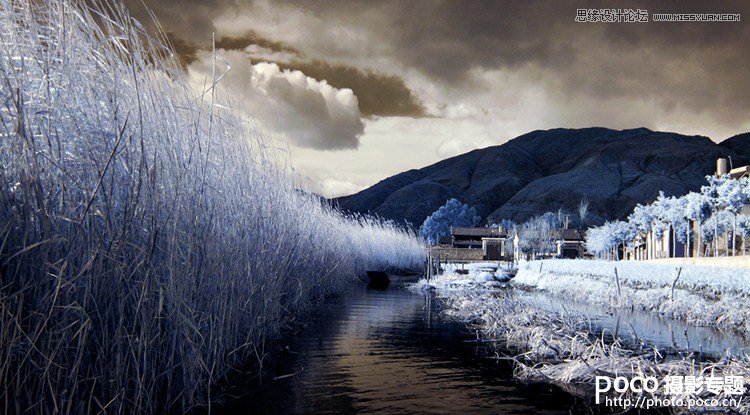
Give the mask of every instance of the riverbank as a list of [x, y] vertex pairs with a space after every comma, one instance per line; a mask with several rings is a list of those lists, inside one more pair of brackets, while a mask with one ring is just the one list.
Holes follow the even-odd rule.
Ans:
[[[651, 295], [662, 295], [666, 284], [671, 295], [676, 275], [664, 276], [665, 269], [646, 268], [634, 265], [622, 267], [622, 277], [606, 279], [603, 271], [613, 264], [590, 261], [589, 266], [570, 262], [541, 261], [521, 264], [516, 277], [503, 290], [469, 283], [456, 283], [462, 280], [485, 280], [478, 270], [460, 277], [451, 270], [428, 282], [423, 280], [412, 287], [417, 290], [431, 290], [446, 303], [446, 315], [477, 329], [480, 342], [496, 345], [499, 359], [511, 359], [516, 365], [516, 377], [526, 381], [543, 381], [557, 384], [581, 396], [592, 398], [596, 376], [621, 376], [630, 379], [647, 374], [660, 380], [659, 391], [654, 395], [666, 398], [729, 397], [702, 392], [666, 396], [664, 387], [669, 376], [740, 376], [750, 380], [750, 360], [744, 356], [734, 356], [728, 351], [722, 355], [703, 355], [700, 345], [693, 345], [692, 349], [666, 350], [638, 337], [636, 333], [627, 340], [613, 330], [601, 326], [587, 314], [563, 307], [560, 311], [546, 310], [523, 297], [530, 291], [581, 302], [587, 298], [593, 305], [606, 302], [593, 300], [598, 295], [620, 307], [634, 304], [634, 300]], [[678, 294], [700, 296], [710, 291], [710, 287], [701, 285], [705, 270], [688, 269]], [[729, 293], [732, 286], [741, 295], [743, 285], [727, 283], [716, 293]], [[748, 407], [744, 404], [730, 409], [747, 412]], [[684, 408], [672, 407], [673, 412], [682, 412]], [[686, 292], [691, 286], [697, 289], [691, 293]], [[631, 327], [623, 327], [623, 331], [631, 331]]]
[[726, 330], [733, 330], [747, 336], [750, 325], [750, 312], [745, 305], [750, 295], [750, 269], [685, 265], [678, 266], [648, 262], [631, 261], [567, 260], [552, 260], [522, 262], [512, 283], [515, 287], [538, 290], [592, 304], [621, 309], [637, 309], [697, 325], [711, 326]]
[[679, 266], [697, 266], [712, 267], [729, 268], [750, 269], [750, 255], [747, 256], [738, 254], [737, 256], [719, 257], [704, 257], [674, 258], [666, 258], [645, 260], [644, 263]]

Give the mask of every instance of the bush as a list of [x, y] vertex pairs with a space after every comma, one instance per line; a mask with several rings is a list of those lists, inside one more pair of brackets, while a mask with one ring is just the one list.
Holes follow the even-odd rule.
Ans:
[[480, 222], [480, 217], [476, 214], [476, 210], [466, 204], [462, 204], [459, 200], [452, 198], [427, 218], [421, 226], [419, 232], [420, 236], [426, 240], [429, 244], [438, 244], [440, 237], [450, 236], [450, 226], [461, 227], [468, 227], [475, 226]]

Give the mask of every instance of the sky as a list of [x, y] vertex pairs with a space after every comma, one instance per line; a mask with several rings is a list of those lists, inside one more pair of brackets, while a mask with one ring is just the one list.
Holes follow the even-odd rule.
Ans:
[[[154, 26], [143, 3], [151, 10], [170, 39], [192, 85], [199, 91], [213, 74], [212, 34], [215, 38], [217, 73], [222, 74], [221, 84], [237, 109], [275, 139], [297, 173], [308, 178], [314, 189], [328, 198], [352, 194], [399, 172], [422, 167], [474, 149], [497, 145], [532, 130], [597, 126], [619, 129], [640, 127], [709, 137], [717, 142], [750, 129], [750, 2], [646, 1], [420, 1], [327, 0], [313, 1], [260, 0], [125, 0], [132, 14], [149, 28]], [[575, 21], [577, 9], [595, 8], [641, 9], [652, 13], [740, 13], [741, 22], [584, 23]]]

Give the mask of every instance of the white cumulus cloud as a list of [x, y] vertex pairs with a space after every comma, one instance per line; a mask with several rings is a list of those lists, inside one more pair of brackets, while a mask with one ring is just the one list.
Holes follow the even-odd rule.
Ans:
[[[228, 65], [229, 70], [221, 81], [224, 90], [236, 96], [240, 101], [244, 111], [251, 117], [262, 122], [274, 135], [283, 136], [296, 146], [321, 150], [355, 149], [359, 146], [359, 137], [364, 133], [364, 124], [361, 119], [357, 98], [350, 89], [336, 89], [323, 80], [316, 80], [299, 71], [282, 70], [274, 63], [258, 63], [253, 65], [245, 52], [219, 50], [217, 73], [224, 73]], [[213, 61], [209, 52], [199, 54], [199, 59], [189, 66], [190, 81], [197, 88], [202, 89], [206, 84], [210, 85]]]

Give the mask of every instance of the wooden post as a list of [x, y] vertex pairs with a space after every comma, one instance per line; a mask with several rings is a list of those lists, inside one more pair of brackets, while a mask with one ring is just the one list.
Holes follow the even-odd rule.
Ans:
[[618, 298], [621, 296], [621, 290], [618, 272], [616, 267], [615, 266], [614, 271], [615, 277], [616, 287]]
[[670, 301], [674, 301], [674, 295], [676, 284], [678, 281], [680, 277], [682, 269], [682, 267], [678, 267], [680, 268], [677, 268], [677, 275], [676, 277], [673, 281], [671, 287], [670, 297]]
[[432, 268], [432, 247], [430, 246], [429, 248], [427, 262], [427, 267], [426, 272], [427, 280], [429, 281], [431, 280]]

